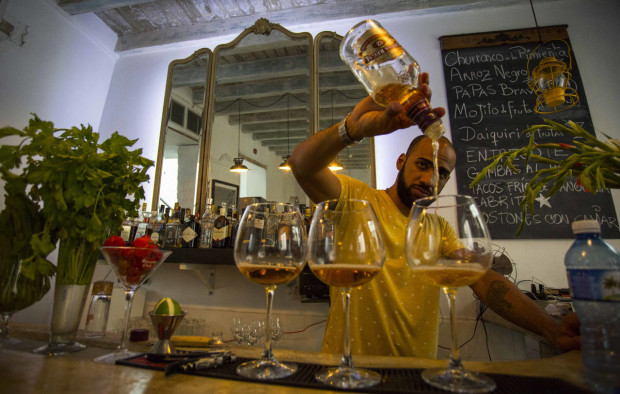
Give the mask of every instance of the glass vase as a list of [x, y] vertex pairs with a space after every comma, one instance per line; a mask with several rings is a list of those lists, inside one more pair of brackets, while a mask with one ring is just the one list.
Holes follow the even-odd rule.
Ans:
[[83, 310], [89, 294], [90, 285], [99, 253], [99, 244], [93, 244], [85, 240], [63, 239], [59, 243], [56, 280], [51, 323], [51, 329], [49, 343], [42, 347], [33, 350], [33, 352], [53, 356], [79, 351], [85, 349], [86, 345], [77, 342], [77, 334]]
[[20, 342], [13, 338], [8, 337], [9, 329], [8, 324], [11, 317], [14, 313], [28, 307], [41, 299], [50, 290], [50, 281], [48, 276], [35, 273], [33, 278], [29, 278], [25, 276], [22, 268], [22, 261], [16, 258], [0, 258], [0, 347], [5, 348]]

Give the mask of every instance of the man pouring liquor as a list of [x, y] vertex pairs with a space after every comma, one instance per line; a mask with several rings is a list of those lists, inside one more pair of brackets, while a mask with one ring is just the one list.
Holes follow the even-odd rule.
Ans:
[[[395, 163], [398, 173], [393, 185], [384, 190], [377, 190], [351, 177], [333, 174], [328, 166], [343, 148], [363, 138], [388, 134], [414, 125], [399, 102], [393, 102], [385, 107], [376, 104], [372, 98], [366, 97], [341, 122], [319, 132], [297, 146], [288, 161], [299, 184], [315, 203], [331, 199], [361, 199], [369, 201], [378, 217], [386, 248], [386, 259], [382, 270], [373, 281], [353, 290], [350, 314], [351, 318], [351, 350], [356, 354], [424, 357], [437, 358], [439, 291], [437, 287], [428, 285], [416, 276], [408, 266], [405, 257], [405, 236], [410, 209], [416, 199], [432, 195], [434, 185], [432, 179], [434, 169], [432, 140], [424, 135], [415, 138], [406, 150], [397, 157]], [[563, 351], [580, 348], [577, 315], [571, 314], [560, 324], [535, 304], [514, 285], [495, 271], [489, 270], [482, 278], [470, 286], [478, 298], [505, 319], [543, 337], [553, 345]], [[338, 353], [342, 351], [343, 305], [339, 302], [331, 302], [322, 348], [323, 352]], [[445, 186], [456, 163], [456, 154], [450, 141], [445, 137], [439, 138], [437, 191]], [[420, 73], [419, 78], [419, 90], [430, 100], [431, 92], [428, 86], [428, 73]], [[445, 108], [432, 108], [433, 114], [438, 117], [445, 115]], [[335, 294], [332, 288], [332, 298], [336, 301]]]

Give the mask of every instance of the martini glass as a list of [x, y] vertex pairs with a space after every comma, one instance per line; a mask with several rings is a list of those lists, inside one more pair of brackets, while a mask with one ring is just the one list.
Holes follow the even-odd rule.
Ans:
[[453, 392], [466, 393], [478, 393], [492, 391], [496, 386], [495, 382], [487, 376], [466, 370], [461, 363], [455, 326], [455, 296], [458, 288], [472, 284], [482, 277], [490, 267], [492, 260], [492, 246], [488, 230], [480, 212], [472, 197], [459, 195], [444, 195], [446, 196], [427, 197], [415, 201], [411, 210], [406, 237], [405, 253], [409, 267], [421, 278], [428, 283], [442, 288], [448, 298], [450, 310], [451, 339], [451, 354], [448, 368], [425, 369], [422, 373], [423, 380], [434, 387]]
[[115, 352], [95, 358], [95, 362], [110, 364], [114, 364], [117, 360], [127, 358], [139, 353], [128, 351], [128, 337], [127, 332], [134, 293], [153, 273], [164, 261], [172, 252], [171, 251], [148, 248], [126, 247], [128, 246], [105, 246], [100, 248], [107, 262], [117, 275], [118, 279], [122, 282], [125, 292], [126, 307], [124, 328], [121, 335], [120, 345]]

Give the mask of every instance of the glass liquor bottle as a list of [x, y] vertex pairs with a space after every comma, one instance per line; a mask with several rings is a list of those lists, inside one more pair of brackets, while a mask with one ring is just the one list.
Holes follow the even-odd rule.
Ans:
[[212, 248], [213, 228], [215, 219], [215, 215], [213, 210], [212, 199], [208, 199], [204, 213], [200, 221], [200, 231], [201, 229], [199, 248]]
[[159, 213], [158, 213], [153, 221], [153, 230], [151, 236], [151, 240], [157, 244], [158, 246], [162, 247], [164, 246], [165, 234], [166, 220], [164, 215], [165, 205], [162, 204], [159, 209]]
[[437, 140], [446, 131], [440, 119], [432, 110], [430, 104], [423, 93], [419, 89], [419, 81], [420, 67], [416, 60], [377, 22], [373, 20], [365, 20], [354, 26], [344, 37], [340, 47], [340, 56], [349, 66], [368, 92], [379, 105], [387, 106], [392, 102], [397, 101], [401, 103], [408, 117], [412, 119], [420, 128], [423, 132], [433, 140]]
[[133, 241], [131, 238], [133, 224], [133, 220], [129, 216], [122, 222], [121, 227], [121, 231], [120, 235], [127, 245], [128, 245]]
[[183, 247], [183, 232], [187, 223], [189, 219], [187, 216], [188, 209], [184, 208], [180, 208], [179, 221], [175, 223], [176, 225], [176, 234], [177, 238], [174, 246], [179, 248]]
[[147, 228], [148, 224], [148, 221], [150, 217], [150, 212], [147, 213], [147, 203], [143, 203], [142, 205], [142, 209], [138, 218], [137, 223], [137, 228], [135, 236], [135, 238], [139, 238], [145, 235], [146, 235]]
[[239, 224], [238, 209], [237, 211], [236, 205], [232, 205], [232, 216], [231, 218], [229, 243], [226, 247], [233, 248], [234, 248], [234, 246], [236, 235], [238, 230]]
[[189, 209], [185, 213], [190, 215], [184, 225], [182, 232], [182, 248], [197, 248], [199, 244], [200, 240], [200, 225], [195, 220], [195, 216], [190, 214]]
[[[278, 226], [279, 228], [278, 220], [276, 215], [268, 215], [265, 224], [265, 244], [268, 246], [275, 246], [277, 240], [278, 232]], [[276, 212], [276, 203], [271, 203], [270, 207], [269, 212]]]
[[311, 207], [307, 207], [305, 208], [304, 217], [304, 222], [307, 235], [308, 233], [309, 235], [309, 230], [311, 222], [312, 216], [312, 211]]
[[220, 215], [214, 222], [213, 234], [212, 245], [213, 248], [225, 248], [229, 242], [229, 237], [228, 229], [230, 222], [226, 216], [226, 205], [221, 206], [219, 211]]
[[166, 225], [165, 232], [165, 239], [164, 243], [165, 247], [176, 247], [177, 237], [177, 229], [180, 224], [179, 217], [180, 214], [179, 209], [179, 202], [175, 203], [174, 211], [170, 217]]
[[165, 210], [164, 215], [164, 219], [167, 224], [171, 216], [170, 213], [170, 207], [166, 207]]

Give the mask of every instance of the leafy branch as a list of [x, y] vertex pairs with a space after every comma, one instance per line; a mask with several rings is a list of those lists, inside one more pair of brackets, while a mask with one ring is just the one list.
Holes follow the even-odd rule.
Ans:
[[[24, 191], [28, 188], [27, 197], [37, 208], [38, 213], [44, 220], [44, 229], [31, 234], [29, 241], [33, 251], [52, 252], [58, 239], [85, 240], [89, 250], [81, 252], [94, 257], [94, 261], [80, 262], [76, 255], [70, 259], [76, 262], [62, 274], [67, 283], [79, 283], [85, 281], [95, 263], [99, 247], [106, 238], [109, 231], [117, 231], [126, 216], [136, 216], [140, 200], [145, 196], [141, 183], [150, 179], [146, 172], [154, 162], [141, 156], [142, 149], [130, 150], [137, 140], [130, 140], [116, 132], [99, 144], [99, 134], [92, 131], [91, 125], [61, 129], [55, 128], [52, 122], [42, 120], [35, 113], [27, 126], [22, 131], [11, 127], [0, 128], [0, 138], [11, 136], [22, 139], [18, 145], [4, 145], [0, 147], [0, 173], [7, 184], [19, 180], [24, 186]], [[14, 197], [13, 191], [6, 189], [8, 200]], [[79, 264], [88, 265], [87, 269]]]
[[[517, 231], [518, 236], [524, 227], [527, 214], [534, 212], [534, 202], [539, 194], [545, 190], [545, 197], [549, 197], [561, 189], [564, 184], [572, 177], [577, 177], [577, 184], [584, 187], [586, 191], [594, 193], [604, 188], [620, 188], [620, 141], [613, 139], [606, 135], [607, 141], [603, 142], [598, 139], [576, 123], [569, 121], [568, 126], [546, 119], [545, 124], [532, 126], [521, 133], [530, 133], [528, 145], [522, 148], [501, 153], [491, 158], [492, 162], [482, 170], [470, 184], [470, 189], [487, 177], [492, 170], [499, 166], [504, 166], [516, 173], [521, 172], [514, 163], [518, 160], [524, 160], [524, 169], [532, 161], [549, 166], [536, 171], [535, 175], [527, 183], [522, 203], [521, 223]], [[571, 144], [561, 143], [545, 143], [539, 144], [535, 142], [535, 135], [538, 130], [555, 130], [574, 137]], [[571, 153], [565, 160], [555, 160], [535, 154], [536, 150], [545, 148], [558, 149]]]

